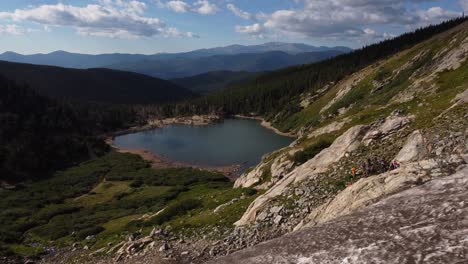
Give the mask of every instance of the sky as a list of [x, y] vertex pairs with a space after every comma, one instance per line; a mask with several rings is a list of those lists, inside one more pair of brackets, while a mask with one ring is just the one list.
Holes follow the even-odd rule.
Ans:
[[179, 52], [235, 44], [250, 45], [268, 42], [289, 42], [304, 43], [319, 46], [345, 46], [356, 48], [388, 38], [419, 27], [460, 16], [464, 10], [468, 11], [468, 0], [86, 0], [8, 0], [0, 2], [0, 52], [12, 51], [24, 54], [46, 53], [58, 50], [91, 54], [110, 53], [130, 53], [151, 54], [163, 52]]

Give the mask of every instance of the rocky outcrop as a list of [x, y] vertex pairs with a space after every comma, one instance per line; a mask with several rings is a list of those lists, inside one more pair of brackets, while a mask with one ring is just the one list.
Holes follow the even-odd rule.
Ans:
[[409, 136], [405, 144], [401, 150], [394, 159], [400, 162], [409, 162], [418, 160], [422, 158], [426, 153], [426, 149], [424, 139], [420, 131], [416, 130]]
[[[162, 242], [160, 240], [168, 237], [167, 231], [160, 229], [153, 228], [149, 235], [144, 237], [139, 238], [137, 237], [141, 235], [140, 232], [128, 236], [126, 243], [125, 241], [112, 248], [109, 253], [116, 249], [119, 245], [120, 247], [116, 253], [115, 262], [119, 262], [125, 258], [130, 258], [138, 253], [145, 252], [152, 249], [156, 248], [157, 244]], [[167, 242], [163, 242], [160, 247], [160, 251], [163, 252], [168, 251], [170, 247]]]
[[465, 62], [468, 57], [468, 37], [464, 37], [465, 33], [461, 36], [457, 36], [465, 38], [462, 41], [458, 42], [456, 37], [443, 49], [432, 58], [432, 69], [426, 72], [429, 74], [420, 75], [420, 72], [415, 72], [411, 77], [412, 82], [409, 88], [397, 94], [392, 100], [392, 102], [403, 103], [408, 102], [421, 95], [425, 95], [435, 92], [438, 86], [435, 81], [439, 73], [457, 69]]
[[406, 164], [395, 170], [385, 173], [367, 178], [363, 178], [341, 192], [332, 200], [313, 210], [311, 214], [300, 224], [294, 229], [296, 230], [305, 227], [313, 226], [350, 213], [355, 210], [369, 205], [374, 203], [379, 199], [386, 196], [428, 181], [433, 176], [438, 176], [441, 171], [436, 160], [427, 160], [423, 161]]
[[354, 87], [366, 77], [370, 68], [367, 68], [359, 72], [353, 74], [347, 78], [337, 83], [335, 87], [331, 88], [333, 89], [337, 89], [337, 92], [333, 99], [324, 107], [320, 110], [321, 114], [325, 113], [331, 106], [343, 98]]
[[327, 171], [329, 165], [339, 160], [344, 156], [358, 148], [361, 142], [362, 137], [369, 127], [360, 125], [351, 128], [341, 136], [337, 138], [331, 146], [323, 150], [312, 159], [303, 164], [292, 171], [279, 181], [264, 194], [258, 197], [249, 207], [240, 220], [236, 222], [236, 225], [244, 225], [255, 221], [258, 211], [273, 198], [281, 195], [290, 184], [300, 182], [306, 179], [315, 177], [320, 173]]
[[370, 130], [364, 137], [363, 140], [364, 145], [368, 146], [372, 141], [379, 139], [384, 139], [399, 130], [406, 126], [411, 121], [412, 117], [401, 116], [397, 114], [393, 114], [386, 118], [384, 122], [380, 126], [375, 129]]
[[244, 264], [279, 263], [410, 263], [464, 263], [468, 257], [468, 220], [468, 202], [468, 191], [468, 167], [463, 167], [455, 174], [445, 177], [440, 177], [420, 186], [390, 196], [373, 205], [318, 226], [304, 229], [216, 260], [209, 263], [225, 264], [240, 263]]
[[451, 107], [450, 107], [439, 115], [437, 118], [439, 118], [441, 117], [451, 110], [458, 106], [468, 103], [468, 88], [461, 93], [459, 94], [451, 101], [452, 105]]
[[268, 165], [262, 162], [252, 170], [248, 172], [243, 174], [237, 179], [236, 180], [234, 184], [234, 188], [248, 188], [256, 185], [260, 183], [262, 179], [262, 176], [264, 171]]
[[452, 70], [457, 69], [462, 66], [462, 63], [467, 59], [468, 51], [468, 36], [455, 48], [451, 48], [447, 50], [443, 50], [441, 53], [436, 55], [437, 60], [438, 59], [434, 73], [438, 73], [442, 72], [446, 70]]
[[[263, 159], [263, 161], [253, 169], [250, 171], [241, 175], [234, 183], [234, 188], [245, 188], [254, 187], [254, 185], [256, 189], [266, 189], [280, 180], [285, 175], [291, 171], [295, 166], [294, 162], [290, 160], [290, 156], [295, 155], [293, 154], [301, 149], [292, 149], [279, 155], [270, 161]], [[264, 181], [265, 173], [269, 173], [268, 178], [272, 178], [265, 182], [261, 182]], [[270, 154], [274, 156], [274, 153]], [[267, 155], [266, 159], [269, 157]]]
[[274, 183], [273, 184], [277, 182], [288, 173], [295, 167], [295, 163], [294, 162], [290, 160], [289, 156], [291, 156], [299, 150], [295, 149], [288, 152], [288, 155], [283, 155], [276, 159], [274, 161], [271, 166], [271, 178], [272, 176], [271, 183]]
[[314, 130], [309, 134], [306, 136], [309, 138], [318, 137], [318, 136], [334, 132], [339, 130], [343, 128], [344, 125], [350, 121], [349, 119], [345, 119], [339, 122], [335, 121], [325, 126]]

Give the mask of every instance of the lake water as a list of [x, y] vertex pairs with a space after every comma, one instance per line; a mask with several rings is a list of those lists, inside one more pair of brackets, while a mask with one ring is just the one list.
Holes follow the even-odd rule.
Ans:
[[260, 162], [262, 156], [267, 153], [277, 150], [290, 144], [294, 139], [279, 135], [268, 129], [261, 126], [259, 121], [246, 119], [228, 119], [223, 122], [202, 126], [178, 125], [170, 125], [160, 128], [116, 137], [114, 143], [118, 147], [123, 148], [144, 149], [172, 160], [195, 165], [214, 166], [226, 166], [236, 164], [242, 164], [246, 166], [253, 166]]

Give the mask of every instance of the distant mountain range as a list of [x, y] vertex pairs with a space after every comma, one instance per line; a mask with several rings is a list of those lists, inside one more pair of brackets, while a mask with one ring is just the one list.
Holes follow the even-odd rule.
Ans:
[[188, 52], [178, 53], [168, 53], [156, 54], [161, 58], [172, 58], [176, 57], [193, 58], [205, 57], [209, 56], [218, 55], [232, 55], [250, 53], [261, 53], [273, 51], [281, 51], [292, 55], [296, 55], [302, 53], [311, 52], [334, 51], [349, 52], [353, 50], [349, 48], [341, 46], [331, 47], [320, 46], [320, 47], [297, 43], [270, 42], [265, 44], [255, 45], [232, 45], [223, 47], [219, 47], [206, 49], [201, 49]]
[[90, 69], [73, 69], [51, 66], [37, 65], [0, 61], [0, 75], [16, 82], [20, 85], [26, 85], [33, 89], [42, 95], [59, 98], [69, 98], [82, 101], [111, 103], [122, 104], [140, 104], [159, 103], [179, 100], [194, 96], [194, 93], [171, 82], [137, 73], [120, 71], [100, 68]]
[[213, 71], [261, 71], [272, 70], [293, 65], [315, 62], [351, 51], [348, 47], [317, 47], [304, 44], [272, 42], [259, 45], [246, 46], [236, 45], [206, 49], [202, 49], [180, 53], [163, 53], [151, 55], [133, 54], [106, 54], [94, 55], [71, 53], [63, 51], [58, 51], [47, 54], [24, 55], [12, 52], [6, 52], [0, 55], [0, 60], [15, 62], [83, 69], [92, 68], [106, 68], [126, 70], [166, 79], [185, 77]]
[[330, 51], [310, 52], [292, 55], [281, 51], [273, 51], [261, 53], [246, 53], [231, 55], [215, 55], [206, 57], [192, 58], [176, 58], [160, 60], [146, 60], [122, 63], [105, 66], [108, 68], [136, 72], [165, 79], [181, 78], [205, 73], [213, 71], [240, 71], [257, 72], [274, 70], [290, 66], [311, 63], [323, 60], [343, 54], [343, 51], [328, 50]]

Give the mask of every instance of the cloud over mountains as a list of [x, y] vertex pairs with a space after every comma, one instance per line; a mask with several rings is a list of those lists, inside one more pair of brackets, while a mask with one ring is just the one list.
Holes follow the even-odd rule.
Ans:
[[184, 36], [191, 37], [195, 35], [190, 32], [181, 32], [177, 29], [173, 27], [168, 27], [164, 22], [157, 18], [143, 16], [147, 7], [146, 3], [138, 1], [108, 0], [101, 0], [95, 4], [91, 4], [81, 7], [59, 3], [54, 5], [44, 5], [23, 9], [17, 9], [12, 12], [0, 12], [0, 19], [8, 19], [15, 22], [21, 22], [25, 21], [34, 23], [49, 27], [72, 27], [80, 34], [85, 35], [109, 37], [122, 37], [126, 38], [143, 37], [151, 37], [156, 35], [169, 36]]
[[[378, 31], [371, 27], [395, 25], [406, 27], [416, 27], [460, 16], [460, 12], [449, 11], [437, 6], [426, 9], [418, 9], [414, 5], [424, 3], [436, 3], [438, 1], [424, 0], [301, 0], [295, 0], [297, 7], [289, 9], [280, 9], [268, 14], [252, 15], [231, 3], [226, 6], [233, 14], [246, 20], [251, 20], [254, 24], [236, 27], [237, 32], [253, 35], [264, 35], [268, 32], [299, 35], [304, 37], [338, 39], [358, 39], [367, 38], [378, 39], [392, 36], [387, 33]], [[467, 5], [467, 0], [461, 0], [460, 5]]]

